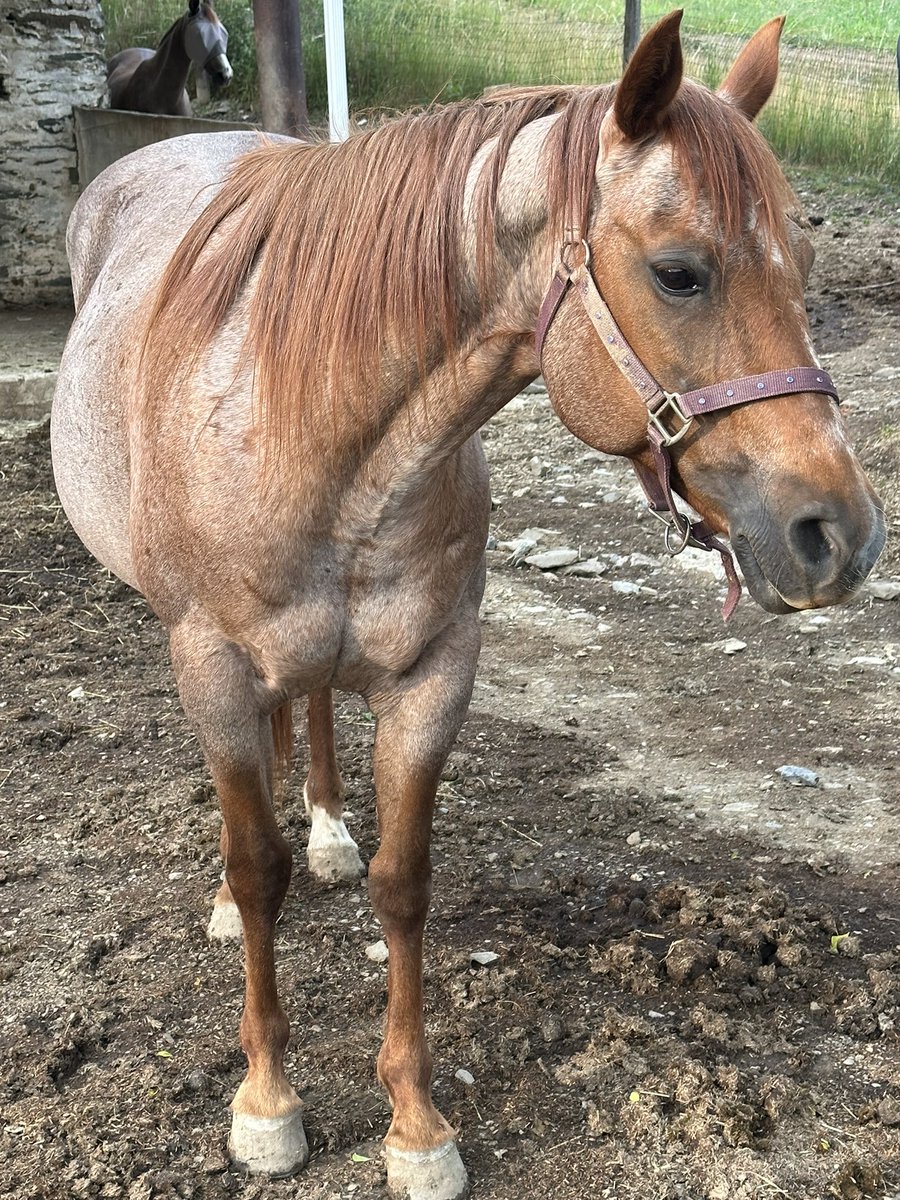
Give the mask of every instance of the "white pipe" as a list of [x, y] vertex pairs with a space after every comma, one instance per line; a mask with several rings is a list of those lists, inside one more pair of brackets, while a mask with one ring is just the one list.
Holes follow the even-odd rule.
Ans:
[[349, 135], [349, 112], [346, 65], [343, 0], [323, 0], [330, 139], [332, 141], [344, 141]]

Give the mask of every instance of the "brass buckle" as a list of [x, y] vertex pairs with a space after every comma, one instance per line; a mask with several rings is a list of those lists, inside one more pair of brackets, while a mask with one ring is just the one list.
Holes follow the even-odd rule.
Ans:
[[[684, 413], [679, 403], [681, 397], [679, 393], [671, 393], [663, 391], [664, 401], [654, 410], [649, 410], [649, 420], [660, 435], [661, 444], [667, 447], [676, 443], [684, 436], [694, 421], [694, 416]], [[669, 414], [676, 418], [681, 424], [674, 432], [670, 432], [663, 423], [662, 417]]]

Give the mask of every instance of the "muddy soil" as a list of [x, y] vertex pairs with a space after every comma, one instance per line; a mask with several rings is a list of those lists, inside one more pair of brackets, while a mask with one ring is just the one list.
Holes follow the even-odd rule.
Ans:
[[[490, 550], [482, 665], [469, 719], [440, 783], [426, 985], [437, 1104], [458, 1130], [475, 1197], [650, 1200], [818, 1200], [900, 1196], [900, 869], [897, 714], [900, 691], [900, 604], [865, 591], [840, 610], [772, 619], [746, 598], [727, 630], [721, 625], [722, 571], [700, 553], [670, 562], [627, 470], [569, 437], [539, 392], [517, 400], [485, 430], [496, 502], [493, 535], [500, 544], [542, 527], [542, 547], [569, 546], [605, 569], [589, 579], [512, 566], [507, 549]], [[0, 931], [0, 1195], [20, 1200], [381, 1197], [385, 1190], [377, 1146], [390, 1118], [373, 1073], [385, 1000], [385, 971], [364, 955], [379, 935], [363, 886], [328, 890], [303, 869], [302, 748], [284, 820], [298, 864], [278, 936], [279, 979], [294, 1031], [287, 1070], [303, 1096], [313, 1162], [296, 1181], [247, 1179], [228, 1166], [226, 1106], [244, 1072], [236, 1035], [243, 985], [238, 951], [208, 944], [204, 930], [219, 871], [217, 809], [197, 747], [178, 705], [160, 628], [141, 599], [94, 564], [69, 529], [53, 493], [45, 426], [0, 442]], [[819, 224], [811, 304], [817, 342], [842, 389], [852, 434], [889, 498], [897, 493], [895, 433], [900, 394], [898, 219], [887, 200], [805, 186], [806, 205]], [[357, 700], [341, 698], [339, 737], [353, 831], [366, 858], [376, 850], [369, 756], [373, 722]], [[818, 787], [789, 786], [776, 772], [784, 764], [816, 772]], [[900, 578], [895, 534], [877, 575]], [[471, 964], [476, 949], [498, 955], [487, 968]]]

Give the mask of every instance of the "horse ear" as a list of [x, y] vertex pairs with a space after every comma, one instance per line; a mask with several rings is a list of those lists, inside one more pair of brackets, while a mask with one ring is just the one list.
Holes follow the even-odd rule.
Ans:
[[785, 19], [783, 15], [764, 24], [754, 35], [741, 52], [718, 90], [718, 94], [753, 120], [770, 97], [777, 79], [778, 67], [779, 42]]
[[193, 18], [197, 15], [200, 9], [200, 0], [189, 0], [188, 9], [189, 13]]
[[679, 31], [683, 10], [676, 10], [663, 18], [644, 35], [629, 62], [616, 91], [613, 112], [615, 123], [626, 138], [636, 140], [643, 138], [657, 130], [667, 109], [676, 95], [682, 79], [683, 63]]

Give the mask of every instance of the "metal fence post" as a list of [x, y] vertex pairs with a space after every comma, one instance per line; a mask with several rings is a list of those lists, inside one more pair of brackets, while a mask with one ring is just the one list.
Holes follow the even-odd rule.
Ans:
[[344, 141], [349, 135], [349, 114], [346, 63], [343, 0], [323, 0], [327, 82], [329, 111], [329, 132], [331, 141]]
[[625, 0], [623, 55], [623, 66], [626, 66], [636, 47], [640, 38], [641, 0]]

